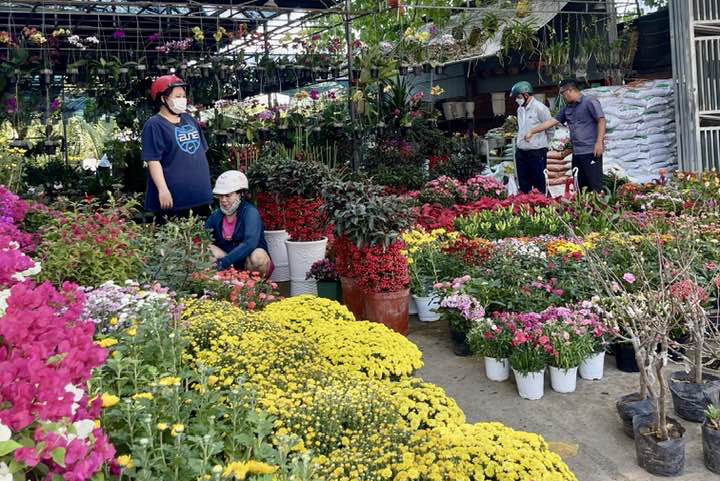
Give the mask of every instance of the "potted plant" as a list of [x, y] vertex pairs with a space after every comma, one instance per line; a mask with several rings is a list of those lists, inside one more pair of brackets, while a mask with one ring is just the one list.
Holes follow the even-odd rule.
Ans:
[[552, 387], [556, 392], [565, 393], [574, 392], [576, 388], [577, 372], [579, 364], [586, 356], [588, 347], [584, 340], [588, 319], [579, 312], [568, 308], [549, 308], [542, 312], [543, 328], [544, 335], [537, 340], [547, 351]]
[[310, 270], [307, 275], [307, 279], [314, 279], [317, 283], [318, 297], [339, 301], [341, 300], [341, 293], [338, 273], [335, 263], [328, 259], [323, 259], [313, 263]]
[[703, 454], [705, 467], [714, 473], [720, 474], [720, 410], [715, 404], [709, 404], [706, 410], [706, 417], [702, 427]]
[[544, 394], [544, 375], [547, 362], [547, 355], [546, 344], [543, 340], [544, 334], [542, 325], [539, 321], [539, 316], [528, 316], [521, 314], [509, 314], [506, 322], [510, 323], [513, 333], [512, 342], [512, 352], [510, 356], [510, 362], [515, 378], [519, 395], [524, 399], [533, 400], [541, 399]]
[[591, 324], [587, 326], [583, 339], [586, 344], [586, 350], [587, 354], [580, 364], [579, 369], [580, 378], [587, 380], [598, 380], [603, 378], [604, 372], [604, 367], [605, 353], [609, 343], [609, 339], [613, 338], [615, 333], [603, 320], [604, 313], [596, 305], [589, 301], [585, 301], [579, 305], [588, 311], [589, 320]]
[[467, 339], [467, 334], [472, 327], [474, 322], [484, 317], [485, 313], [484, 307], [480, 301], [465, 291], [471, 277], [466, 275], [455, 279], [451, 282], [440, 283], [436, 285], [437, 295], [441, 296], [440, 306], [438, 310], [442, 318], [448, 321], [451, 339], [453, 343], [453, 351], [456, 356], [468, 356], [471, 352]]
[[273, 190], [276, 186], [271, 185], [270, 180], [273, 175], [273, 162], [254, 162], [248, 170], [247, 174], [251, 188], [255, 192], [255, 200], [265, 228], [264, 234], [268, 247], [268, 252], [273, 262], [275, 268], [271, 276], [272, 281], [283, 282], [290, 280], [287, 251], [285, 243], [289, 236], [285, 228], [286, 223], [285, 216], [286, 209], [284, 199], [279, 192]]
[[[622, 320], [622, 329], [617, 329], [619, 338], [632, 343], [640, 372], [640, 392], [620, 398], [616, 405], [626, 426], [631, 420], [638, 464], [651, 474], [662, 476], [676, 476], [684, 470], [685, 448], [687, 434], [682, 425], [668, 416], [666, 404], [668, 382], [664, 370], [669, 354], [671, 332], [678, 325], [673, 296], [669, 288], [678, 277], [682, 278], [690, 267], [675, 262], [665, 254], [665, 248], [658, 238], [649, 235], [643, 247], [631, 252], [630, 270], [619, 276], [597, 253], [587, 256], [592, 278], [608, 296], [606, 300], [614, 321]], [[647, 409], [646, 398], [651, 408]]]
[[509, 360], [512, 350], [512, 331], [500, 316], [492, 318], [484, 318], [477, 321], [467, 336], [472, 353], [484, 357], [484, 364], [486, 376], [491, 380], [501, 382], [510, 378], [510, 364]]
[[439, 299], [433, 295], [433, 286], [439, 282], [439, 262], [441, 254], [441, 244], [445, 233], [445, 229], [437, 229], [429, 232], [419, 228], [403, 233], [402, 238], [406, 245], [405, 255], [407, 256], [411, 280], [410, 287], [413, 299], [416, 306], [419, 320], [423, 322], [429, 322], [439, 320], [439, 315], [436, 310], [439, 306]]
[[[407, 200], [392, 196], [382, 196], [380, 187], [365, 183], [336, 181], [326, 183], [323, 191], [324, 213], [328, 223], [333, 225], [336, 239], [336, 262], [343, 290], [343, 300], [359, 319], [366, 315], [372, 320], [386, 324], [401, 332], [407, 332], [407, 308], [409, 276], [406, 259], [402, 254], [402, 243], [398, 241], [401, 231], [407, 228], [410, 223], [410, 210]], [[404, 298], [404, 308], [394, 311], [385, 308]]]
[[[691, 276], [679, 279], [669, 286], [669, 290], [677, 318], [690, 335], [690, 355], [678, 344], [673, 343], [674, 352], [684, 363], [688, 370], [677, 371], [671, 374], [669, 384], [675, 411], [682, 419], [698, 422], [704, 421], [706, 408], [710, 404], [712, 396], [720, 390], [720, 378], [704, 371], [705, 357], [713, 358], [714, 351], [718, 335], [717, 330], [710, 324], [708, 313], [710, 290], [718, 291], [712, 279], [703, 286]], [[687, 252], [691, 252], [692, 246], [688, 246]]]

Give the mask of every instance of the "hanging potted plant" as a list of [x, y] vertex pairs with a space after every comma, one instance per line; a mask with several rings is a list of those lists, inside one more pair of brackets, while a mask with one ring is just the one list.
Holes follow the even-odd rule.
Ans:
[[512, 332], [501, 316], [499, 315], [491, 319], [485, 318], [478, 320], [470, 331], [467, 337], [471, 352], [476, 355], [483, 356], [486, 376], [492, 381], [502, 382], [510, 378], [510, 365], [509, 360], [512, 350]]
[[317, 284], [318, 297], [339, 301], [341, 300], [341, 291], [338, 273], [334, 262], [328, 259], [322, 259], [314, 263], [307, 275], [307, 279], [314, 279]]

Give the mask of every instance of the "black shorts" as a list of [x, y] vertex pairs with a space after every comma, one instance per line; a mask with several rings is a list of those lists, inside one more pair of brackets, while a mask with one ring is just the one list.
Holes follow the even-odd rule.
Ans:
[[593, 153], [588, 154], [573, 154], [572, 161], [572, 168], [578, 168], [578, 186], [580, 190], [586, 189], [598, 192], [602, 191], [603, 187], [603, 162], [602, 157], [597, 157]]

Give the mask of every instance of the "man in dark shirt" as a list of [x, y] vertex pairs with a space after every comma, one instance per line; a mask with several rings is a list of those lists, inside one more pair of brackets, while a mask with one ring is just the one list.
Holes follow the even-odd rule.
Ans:
[[572, 167], [578, 169], [578, 188], [599, 192], [603, 187], [603, 176], [602, 157], [604, 150], [604, 139], [606, 128], [606, 120], [599, 101], [582, 95], [575, 81], [567, 80], [561, 83], [559, 92], [566, 102], [566, 106], [552, 119], [546, 121], [530, 130], [524, 138], [528, 141], [533, 135], [553, 127], [558, 124], [565, 124], [569, 129], [573, 148]]

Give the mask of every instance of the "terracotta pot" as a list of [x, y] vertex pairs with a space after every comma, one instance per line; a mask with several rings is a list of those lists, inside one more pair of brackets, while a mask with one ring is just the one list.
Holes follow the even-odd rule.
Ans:
[[356, 286], [354, 278], [341, 277], [341, 282], [342, 302], [353, 314], [357, 320], [363, 320], [365, 317], [365, 297], [361, 290]]
[[365, 310], [368, 320], [381, 323], [394, 330], [404, 335], [408, 334], [409, 308], [408, 299], [410, 295], [409, 289], [405, 289], [400, 291], [385, 293], [371, 293], [366, 295], [365, 300]]

